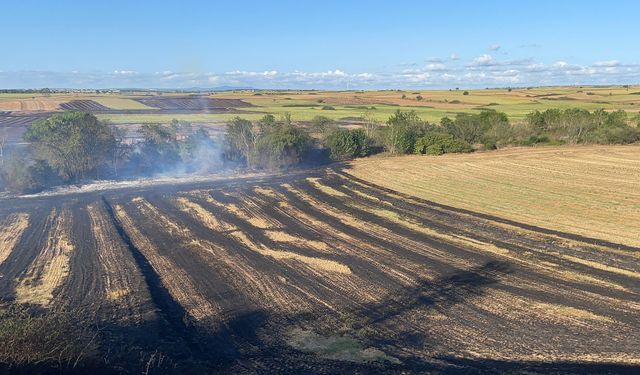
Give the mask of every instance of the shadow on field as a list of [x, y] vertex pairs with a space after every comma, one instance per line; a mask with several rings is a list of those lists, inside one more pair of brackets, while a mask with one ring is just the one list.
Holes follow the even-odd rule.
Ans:
[[[625, 366], [613, 364], [521, 362], [469, 359], [450, 357], [426, 358], [407, 355], [411, 348], [438, 350], [439, 337], [430, 336], [425, 332], [412, 330], [406, 321], [416, 315], [423, 316], [430, 310], [444, 311], [458, 304], [464, 304], [470, 299], [480, 296], [489, 288], [499, 283], [500, 278], [510, 272], [509, 263], [493, 261], [467, 270], [461, 270], [436, 280], [421, 280], [413, 286], [395, 290], [380, 302], [368, 304], [333, 315], [311, 314], [302, 314], [291, 316], [275, 316], [266, 311], [252, 311], [240, 314], [215, 331], [207, 334], [201, 331], [189, 339], [198, 346], [187, 358], [175, 358], [169, 367], [165, 366], [162, 371], [173, 369], [177, 372], [199, 372], [204, 370], [222, 373], [314, 373], [319, 374], [352, 373], [423, 373], [427, 372], [468, 373], [534, 372], [547, 373], [635, 373], [640, 367]], [[292, 347], [289, 341], [291, 330], [305, 327], [319, 337], [323, 335], [338, 337], [356, 337], [364, 348], [380, 348], [397, 361], [381, 360], [377, 361], [339, 360], [328, 358], [311, 350], [298, 350]]]
[[[189, 319], [176, 301], [162, 299], [171, 298], [158, 279], [150, 284], [160, 319], [140, 325], [127, 327], [113, 326], [102, 326], [101, 358], [89, 358], [73, 369], [62, 364], [6, 367], [0, 366], [0, 373], [85, 373], [90, 371], [96, 374], [119, 373], [221, 373], [225, 374], [266, 373], [304, 373], [325, 374], [348, 373], [428, 373], [435, 372], [458, 373], [493, 373], [516, 372], [541, 373], [638, 373], [640, 367], [611, 364], [573, 363], [518, 362], [447, 357], [428, 358], [409, 355], [411, 348], [437, 351], [439, 338], [411, 328], [409, 321], [417, 316], [424, 317], [429, 310], [443, 311], [482, 295], [487, 289], [499, 283], [502, 276], [510, 272], [509, 264], [504, 262], [489, 262], [482, 265], [453, 273], [435, 280], [420, 280], [415, 285], [394, 290], [379, 302], [353, 308], [345, 307], [345, 311], [338, 314], [307, 313], [290, 316], [277, 316], [263, 310], [241, 312], [214, 329], [200, 327]], [[362, 348], [382, 349], [388, 357], [377, 361], [349, 360], [338, 360], [310, 350], [296, 349], [290, 345], [290, 331], [301, 328], [309, 330], [317, 337], [351, 337], [357, 339]], [[157, 276], [152, 268], [143, 267], [147, 281], [153, 281]]]
[[[466, 270], [462, 270], [437, 280], [420, 280], [413, 286], [395, 290], [380, 302], [349, 308], [338, 314], [328, 315], [309, 313], [290, 316], [277, 316], [263, 310], [245, 312], [231, 319], [212, 332], [192, 325], [185, 320], [185, 312], [168, 308], [167, 301], [160, 300], [170, 297], [158, 291], [152, 292], [159, 300], [158, 307], [162, 310], [160, 316], [164, 320], [162, 334], [156, 339], [145, 339], [132, 346], [147, 346], [142, 352], [161, 352], [166, 356], [161, 363], [151, 362], [150, 368], [164, 371], [197, 372], [205, 370], [226, 373], [245, 373], [260, 369], [271, 372], [294, 372], [331, 373], [347, 371], [351, 372], [410, 371], [431, 371], [443, 368], [443, 358], [437, 361], [403, 355], [405, 348], [431, 346], [437, 346], [438, 339], [423, 332], [417, 332], [405, 324], [406, 319], [420, 310], [420, 314], [431, 309], [441, 311], [483, 294], [485, 289], [499, 282], [500, 277], [509, 272], [508, 264], [501, 262], [491, 262]], [[331, 338], [358, 337], [352, 340], [365, 348], [381, 348], [399, 361], [381, 361], [367, 362], [356, 358], [339, 361], [334, 358], [323, 356], [312, 350], [296, 350], [289, 342], [291, 330], [305, 328], [315, 336], [322, 338], [324, 333]], [[126, 336], [145, 338], [142, 333], [129, 331]], [[144, 358], [138, 358], [138, 366], [144, 365]], [[162, 287], [151, 282], [151, 288]], [[147, 327], [138, 327], [142, 331], [148, 331]], [[471, 369], [478, 366], [462, 365]], [[154, 272], [144, 267], [144, 272]], [[343, 332], [338, 337], [335, 332]], [[145, 276], [152, 279], [156, 276]]]

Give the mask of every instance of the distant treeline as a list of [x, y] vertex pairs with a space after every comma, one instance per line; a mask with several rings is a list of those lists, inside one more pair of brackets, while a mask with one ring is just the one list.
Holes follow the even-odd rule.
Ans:
[[59, 89], [41, 88], [36, 89], [0, 89], [0, 94], [40, 94], [63, 93], [97, 93], [95, 94], [106, 93], [123, 92], [126, 90], [114, 89]]
[[0, 89], [0, 94], [16, 94], [20, 93], [35, 94], [46, 94], [54, 92], [55, 91], [48, 88], [41, 88], [39, 89]]
[[551, 109], [529, 113], [524, 121], [511, 123], [505, 113], [487, 109], [475, 114], [461, 113], [452, 118], [444, 117], [438, 124], [421, 120], [414, 111], [397, 111], [383, 124], [365, 116], [362, 128], [344, 129], [327, 117], [317, 116], [305, 126], [294, 123], [287, 112], [278, 120], [272, 114], [254, 122], [238, 117], [228, 122], [224, 139], [212, 139], [203, 128], [195, 128], [188, 122], [173, 120], [170, 125], [148, 124], [139, 127], [139, 141], [127, 143], [124, 130], [99, 120], [91, 113], [65, 112], [34, 123], [24, 137], [29, 146], [26, 150], [14, 151], [7, 157], [2, 151], [2, 140], [0, 140], [0, 188], [18, 193], [33, 192], [55, 185], [84, 182], [95, 179], [118, 179], [165, 174], [217, 171], [229, 165], [258, 169], [278, 169], [291, 167], [306, 161], [316, 163], [318, 158], [345, 160], [381, 152], [393, 154], [420, 154], [439, 155], [447, 153], [468, 152], [480, 149], [490, 150], [512, 145], [611, 144], [626, 144], [640, 141], [640, 117], [629, 117], [624, 111], [608, 112], [600, 109], [592, 112], [581, 109]]
[[480, 149], [490, 150], [513, 145], [527, 146], [539, 144], [559, 145], [566, 144], [626, 144], [640, 141], [640, 116], [631, 117], [624, 111], [607, 112], [603, 110], [589, 111], [581, 109], [549, 109], [542, 112], [536, 111], [527, 115], [524, 121], [512, 123], [506, 114], [492, 110], [484, 110], [476, 114], [460, 113], [453, 118], [445, 117], [438, 123], [431, 123], [421, 120], [414, 111], [396, 111], [384, 125], [365, 119], [364, 129], [350, 130], [339, 130], [331, 127], [329, 118], [317, 117], [311, 123], [324, 129], [325, 144], [331, 151], [332, 157], [336, 159], [347, 159], [382, 150], [394, 154], [407, 154], [411, 153], [437, 155], [453, 152], [468, 152]]
[[273, 115], [267, 115], [255, 123], [241, 118], [236, 118], [229, 123], [227, 130], [227, 158], [245, 163], [251, 168], [279, 168], [296, 164], [305, 159], [305, 152], [312, 149], [312, 142], [327, 150], [333, 160], [343, 160], [364, 156], [377, 152], [387, 152], [393, 154], [422, 154], [437, 155], [456, 152], [469, 152], [479, 149], [491, 150], [507, 146], [545, 144], [554, 145], [583, 143], [600, 144], [625, 144], [640, 141], [639, 117], [630, 118], [624, 111], [607, 112], [603, 110], [590, 111], [579, 109], [550, 109], [543, 112], [536, 111], [529, 114], [523, 122], [511, 123], [505, 113], [486, 109], [476, 114], [460, 113], [453, 118], [445, 117], [437, 124], [421, 120], [414, 111], [396, 111], [384, 124], [365, 118], [363, 128], [349, 130], [339, 128], [337, 123], [325, 116], [315, 116], [307, 128], [294, 126], [288, 116], [277, 122]]

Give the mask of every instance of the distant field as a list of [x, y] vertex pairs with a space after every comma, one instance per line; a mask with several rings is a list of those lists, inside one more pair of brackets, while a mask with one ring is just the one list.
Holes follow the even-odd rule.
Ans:
[[[222, 93], [214, 94], [213, 97], [241, 99], [257, 106], [263, 111], [273, 113], [291, 112], [296, 119], [305, 120], [319, 114], [336, 119], [361, 116], [366, 112], [379, 120], [386, 120], [391, 112], [397, 109], [414, 110], [425, 120], [436, 121], [445, 116], [453, 116], [461, 112], [474, 113], [483, 109], [493, 109], [506, 112], [512, 120], [521, 120], [531, 111], [553, 108], [570, 108], [575, 107], [593, 110], [602, 108], [610, 110], [622, 109], [629, 112], [640, 112], [640, 87], [558, 87], [548, 88], [514, 89], [468, 90], [468, 95], [464, 95], [465, 90], [424, 90], [345, 92], [311, 92], [307, 91]], [[336, 110], [322, 110], [324, 105], [334, 107]], [[416, 100], [419, 95], [422, 99]]]
[[[213, 93], [209, 99], [225, 99], [228, 104], [222, 105], [228, 111], [203, 111], [192, 105], [180, 106], [182, 113], [135, 113], [136, 110], [145, 111], [153, 110], [157, 106], [145, 105], [137, 100], [152, 102], [163, 108], [164, 99], [168, 103], [189, 94], [167, 93], [158, 96], [147, 93], [123, 94], [0, 94], [0, 111], [31, 111], [60, 110], [60, 105], [73, 100], [91, 100], [116, 111], [129, 111], [125, 113], [102, 114], [101, 118], [107, 118], [117, 123], [154, 122], [167, 122], [174, 118], [200, 122], [210, 122], [225, 121], [237, 115], [256, 121], [267, 112], [279, 116], [286, 112], [290, 112], [295, 121], [307, 121], [318, 115], [326, 116], [335, 120], [346, 121], [358, 119], [365, 114], [379, 121], [384, 121], [397, 109], [416, 111], [421, 118], [428, 121], [438, 121], [445, 116], [454, 116], [459, 113], [475, 113], [484, 109], [493, 109], [507, 113], [512, 121], [519, 121], [532, 111], [553, 108], [569, 108], [576, 107], [591, 110], [601, 109], [616, 110], [620, 109], [637, 114], [640, 110], [640, 86], [626, 87], [551, 87], [506, 89], [467, 90], [444, 90], [326, 91], [241, 91]], [[235, 98], [255, 106], [233, 105]]]
[[633, 246], [640, 246], [640, 192], [637, 187], [640, 180], [640, 145], [628, 146], [585, 146], [553, 148], [517, 148], [479, 154], [449, 155], [438, 157], [415, 156], [395, 157], [374, 157], [354, 161], [348, 172], [352, 175], [397, 191], [459, 208], [495, 215], [500, 217], [546, 228]]
[[97, 114], [98, 119], [108, 120], [116, 124], [121, 123], [125, 124], [134, 123], [167, 123], [174, 119], [178, 119], [196, 123], [201, 122], [214, 123], [223, 122], [232, 118], [238, 115], [228, 114], [214, 114], [200, 113], [178, 114], [148, 114]]
[[106, 107], [114, 109], [131, 110], [144, 110], [155, 109], [139, 102], [131, 99], [118, 97], [108, 97], [96, 96], [91, 99]]

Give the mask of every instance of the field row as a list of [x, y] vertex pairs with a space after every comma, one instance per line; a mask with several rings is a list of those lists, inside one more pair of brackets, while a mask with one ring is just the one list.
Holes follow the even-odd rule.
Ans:
[[636, 146], [579, 146], [574, 147], [501, 150], [497, 152], [469, 155], [449, 155], [435, 159], [416, 156], [396, 158], [369, 158], [354, 162], [349, 171], [352, 175], [401, 192], [457, 207], [499, 216], [547, 228], [638, 247], [640, 246], [640, 194], [636, 187], [640, 178], [640, 148]]
[[191, 352], [218, 363], [240, 363], [271, 367], [284, 360], [287, 366], [308, 366], [319, 371], [356, 366], [390, 366], [399, 370], [431, 369], [452, 366], [456, 358], [467, 358], [473, 368], [489, 360], [512, 366], [529, 361], [595, 361], [639, 364], [640, 353], [634, 339], [640, 334], [639, 267], [637, 251], [624, 250], [610, 244], [591, 245], [568, 233], [544, 233], [517, 223], [504, 222], [470, 212], [461, 212], [387, 190], [342, 173], [329, 170], [309, 177], [230, 182], [212, 186], [107, 194], [105, 198], [88, 196], [19, 202], [14, 208], [0, 207], [0, 297], [5, 301], [54, 309], [58, 306], [79, 308], [112, 327], [113, 335], [142, 336], [140, 331], [174, 342], [183, 342]]

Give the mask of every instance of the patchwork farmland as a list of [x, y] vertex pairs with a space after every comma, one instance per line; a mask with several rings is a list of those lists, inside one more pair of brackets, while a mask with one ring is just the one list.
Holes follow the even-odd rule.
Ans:
[[[233, 178], [226, 180], [18, 199], [0, 206], [0, 300], [29, 307], [47, 314], [61, 310], [74, 311], [80, 321], [100, 327], [96, 343], [105, 363], [127, 363], [129, 372], [141, 372], [150, 363], [165, 371], [242, 373], [263, 372], [370, 373], [515, 371], [576, 373], [632, 371], [640, 365], [640, 265], [635, 244], [545, 228], [467, 208], [453, 207], [385, 187], [391, 183], [351, 165], [264, 177]], [[164, 360], [153, 362], [160, 352]], [[391, 182], [398, 177], [388, 173]]]

